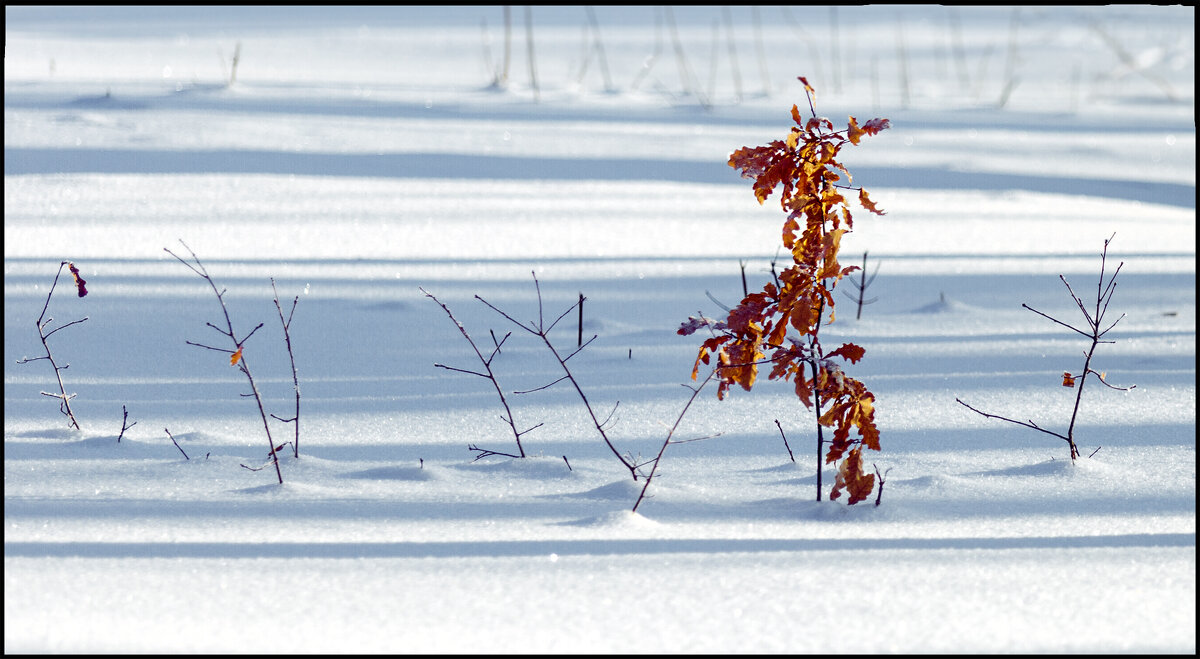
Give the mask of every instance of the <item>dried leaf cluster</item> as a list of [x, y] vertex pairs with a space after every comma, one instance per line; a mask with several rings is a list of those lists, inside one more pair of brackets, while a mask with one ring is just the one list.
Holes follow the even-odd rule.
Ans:
[[[741, 148], [731, 154], [728, 164], [753, 181], [753, 190], [760, 205], [780, 188], [780, 206], [788, 214], [782, 230], [783, 247], [791, 253], [792, 263], [761, 291], [749, 294], [721, 322], [700, 316], [687, 319], [677, 332], [685, 336], [707, 327], [712, 335], [701, 344], [691, 377], [696, 378], [701, 363], [709, 364], [715, 354], [719, 376], [718, 397], [723, 399], [734, 384], [750, 391], [758, 378], [760, 366], [770, 366], [768, 378], [794, 382], [796, 395], [809, 410], [816, 406], [819, 424], [835, 431], [824, 461], [829, 464], [841, 461], [830, 497], [835, 500], [845, 491], [851, 505], [867, 498], [875, 485], [875, 475], [864, 473], [861, 449], [880, 450], [879, 435], [874, 419], [874, 396], [863, 383], [847, 375], [833, 358], [856, 363], [862, 358], [865, 349], [848, 343], [826, 353], [818, 338], [824, 312], [828, 308], [830, 324], [835, 321], [832, 291], [842, 277], [860, 268], [853, 266], [844, 267], [837, 261], [841, 238], [854, 227], [846, 195], [854, 197], [867, 212], [884, 215], [862, 187], [851, 187], [852, 175], [838, 159], [841, 148], [890, 127], [887, 119], [872, 119], [861, 125], [851, 116], [845, 130], [836, 131], [831, 121], [815, 114], [805, 121], [794, 104], [791, 113], [794, 124], [785, 138], [762, 146]], [[812, 111], [814, 89], [801, 76]]]

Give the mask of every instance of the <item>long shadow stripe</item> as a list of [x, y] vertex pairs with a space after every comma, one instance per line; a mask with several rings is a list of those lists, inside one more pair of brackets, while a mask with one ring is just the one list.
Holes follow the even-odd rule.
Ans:
[[[650, 159], [568, 158], [431, 153], [354, 154], [241, 150], [56, 149], [5, 147], [4, 168], [5, 176], [64, 173], [167, 174], [235, 173], [351, 177], [469, 179], [655, 181], [744, 185], [737, 172], [722, 162]], [[889, 188], [1004, 191], [1013, 190], [1122, 199], [1196, 208], [1195, 184], [960, 171], [927, 167], [854, 167], [855, 178], [874, 188]]]
[[1195, 533], [1163, 533], [1081, 536], [941, 538], [793, 539], [649, 539], [601, 540], [474, 541], [369, 543], [314, 542], [231, 543], [225, 542], [5, 542], [5, 557], [54, 558], [320, 558], [324, 559], [505, 557], [560, 556], [598, 556], [683, 553], [687, 554], [907, 550], [975, 550], [1188, 547], [1195, 547]]

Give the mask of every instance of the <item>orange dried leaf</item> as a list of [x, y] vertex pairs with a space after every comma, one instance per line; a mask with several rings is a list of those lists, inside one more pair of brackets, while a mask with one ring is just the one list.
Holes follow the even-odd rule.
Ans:
[[1075, 384], [1075, 379], [1073, 375], [1068, 372], [1064, 372], [1063, 377], [1062, 386], [1067, 387], [1073, 388]]
[[230, 361], [231, 365], [235, 365], [239, 362], [242, 357], [243, 347], [239, 346], [237, 350], [231, 355]]
[[846, 458], [839, 467], [835, 485], [830, 494], [830, 500], [836, 500], [844, 489], [849, 495], [848, 505], [853, 505], [868, 498], [874, 488], [875, 478], [874, 474], [864, 474], [862, 466], [861, 452], [858, 448], [849, 452]]
[[875, 205], [869, 198], [866, 189], [860, 189], [859, 200], [862, 206], [867, 210], [878, 215], [885, 215], [886, 213]]
[[862, 358], [865, 353], [865, 349], [854, 344], [846, 343], [836, 350], [825, 356], [828, 357], [840, 356], [848, 360], [852, 363], [856, 363]]

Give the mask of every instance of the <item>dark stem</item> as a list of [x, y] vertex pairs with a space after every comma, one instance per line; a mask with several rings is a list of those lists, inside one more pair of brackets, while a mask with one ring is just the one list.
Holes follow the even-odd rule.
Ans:
[[168, 429], [164, 427], [164, 430], [169, 437], [180, 452], [182, 453], [186, 460], [190, 460], [186, 453], [180, 446]]
[[713, 369], [705, 380], [699, 386], [692, 388], [692, 393], [668, 433], [657, 455], [651, 462], [652, 466], [644, 481], [645, 481], [631, 512], [636, 513], [638, 508], [645, 497], [649, 486], [656, 472], [666, 448], [673, 443], [672, 439], [681, 422], [691, 405], [705, 386], [716, 377], [718, 369]]
[[25, 358], [15, 363], [21, 364], [44, 359], [50, 363], [55, 374], [56, 380], [60, 390], [60, 394], [41, 393], [60, 400], [60, 411], [69, 418], [70, 425], [77, 430], [81, 429], [68, 401], [75, 395], [66, 393], [61, 371], [69, 367], [69, 363], [60, 367], [54, 358], [48, 344], [48, 338], [61, 329], [87, 321], [88, 317], [65, 324], [46, 333], [45, 328], [54, 320], [46, 317], [50, 301], [64, 266], [71, 262], [62, 261], [54, 279], [42, 311], [35, 323], [37, 327], [39, 338], [46, 353], [43, 357]]
[[787, 441], [786, 437], [778, 419], [775, 419], [775, 422], [781, 434], [785, 447], [789, 454], [790, 459], [794, 463], [796, 462], [793, 454]]
[[282, 421], [295, 423], [293, 445], [294, 457], [299, 457], [299, 449], [300, 423], [299, 425], [301, 395], [290, 332], [290, 326], [298, 301], [298, 296], [295, 296], [287, 318], [285, 319], [282, 311], [274, 278], [272, 276], [271, 281], [274, 297], [274, 303], [277, 309], [283, 330], [292, 371], [295, 396], [295, 410], [292, 419]]
[[128, 415], [127, 410], [125, 405], [122, 406], [123, 414], [123, 419], [122, 426], [121, 430], [117, 439], [117, 443], [120, 443], [125, 431], [131, 428], [137, 423], [136, 421], [132, 424], [127, 424], [127, 419]]
[[579, 293], [578, 308], [578, 323], [577, 346], [582, 349], [583, 343], [582, 337], [583, 335], [583, 304], [585, 299], [582, 293]]
[[[223, 298], [223, 291], [219, 291], [206, 269], [191, 248], [181, 240], [179, 241], [191, 255], [194, 266], [166, 248], [163, 249], [185, 265], [208, 283], [218, 300], [225, 320], [226, 329], [220, 329], [209, 323], [215, 329], [229, 338], [234, 345], [233, 353], [241, 350], [245, 341], [262, 326], [262, 322], [257, 326], [245, 337], [241, 341], [237, 340], [230, 316]], [[246, 375], [256, 402], [269, 444], [270, 455], [276, 471], [278, 482], [282, 484], [283, 480], [274, 441], [271, 436], [268, 416], [263, 405], [260, 393], [256, 386], [246, 359], [243, 353], [237, 364], [238, 368]], [[199, 346], [211, 349], [217, 349], [206, 346]]]

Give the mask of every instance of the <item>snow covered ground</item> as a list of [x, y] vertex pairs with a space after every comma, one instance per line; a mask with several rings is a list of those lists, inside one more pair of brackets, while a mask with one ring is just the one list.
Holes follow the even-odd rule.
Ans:
[[[861, 7], [729, 8], [595, 7], [600, 46], [583, 7], [532, 8], [536, 89], [530, 74], [524, 7], [515, 7], [508, 86], [491, 86], [504, 54], [502, 8], [6, 8], [4, 294], [5, 652], [1195, 652], [1195, 216], [1194, 9], [1190, 7], [1023, 8]], [[706, 391], [684, 418], [681, 437], [721, 436], [670, 447], [638, 514], [630, 513], [640, 489], [600, 439], [576, 393], [564, 385], [510, 399], [532, 457], [474, 459], [468, 445], [505, 452], [516, 448], [488, 381], [433, 366], [478, 367], [468, 343], [419, 286], [447, 304], [481, 346], [515, 329], [494, 364], [505, 391], [533, 389], [559, 377], [543, 347], [475, 299], [476, 294], [524, 321], [537, 317], [536, 272], [546, 315], [555, 316], [585, 294], [583, 331], [598, 338], [569, 363], [599, 415], [617, 407], [609, 435], [622, 453], [652, 458], [683, 406], [698, 340], [674, 334], [681, 320], [741, 298], [741, 262], [752, 290], [769, 280], [783, 216], [724, 163], [732, 150], [784, 136], [793, 102], [806, 107], [800, 74], [816, 86], [819, 115], [890, 118], [893, 128], [843, 153], [846, 165], [888, 216], [861, 215], [842, 245], [844, 264], [866, 251], [878, 274], [860, 320], [845, 296], [824, 336], [854, 340], [868, 352], [850, 371], [874, 392], [883, 450], [867, 458], [888, 472], [880, 507], [816, 500], [813, 422], [785, 384], [765, 383], [720, 402]], [[291, 331], [302, 391], [300, 458], [283, 459], [283, 486], [262, 465], [268, 444], [243, 376], [221, 355], [184, 342], [216, 343], [221, 309], [206, 283], [165, 252], [193, 248], [225, 294], [238, 333], [264, 323], [244, 349], [271, 413], [290, 417], [295, 395], [270, 280], [287, 306], [299, 297]], [[1076, 433], [1085, 457], [1072, 466], [1060, 439], [972, 413], [954, 400], [1064, 432], [1077, 390], [1061, 387], [1062, 372], [1081, 370], [1086, 340], [1020, 306], [1081, 323], [1059, 273], [1086, 299], [1095, 288], [1104, 240], [1114, 235], [1107, 265], [1123, 262], [1109, 316], [1125, 315], [1093, 364], [1126, 392], [1087, 385]], [[61, 260], [78, 265], [90, 295], [78, 299], [66, 272], [49, 303], [54, 325], [89, 318], [49, 339], [83, 430], [73, 431], [46, 392], [58, 387], [42, 355], [35, 324]], [[558, 346], [573, 348], [578, 327], [573, 313], [551, 334]], [[133, 424], [118, 444], [124, 405]], [[277, 442], [294, 426], [272, 421]]]

